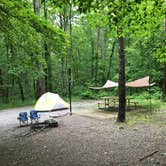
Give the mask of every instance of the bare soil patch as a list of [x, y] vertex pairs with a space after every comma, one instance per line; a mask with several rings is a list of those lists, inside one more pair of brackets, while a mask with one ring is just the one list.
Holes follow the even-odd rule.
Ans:
[[[25, 107], [16, 109], [12, 109], [0, 111], [0, 156], [0, 166], [23, 166], [27, 165], [32, 166], [107, 166], [132, 166], [139, 165], [150, 166], [155, 165], [164, 166], [166, 162], [166, 130], [165, 119], [161, 117], [160, 121], [153, 124], [147, 124], [143, 123], [130, 126], [125, 125], [124, 127], [116, 123], [116, 112], [112, 113], [96, 110], [96, 101], [84, 101], [82, 102], [73, 102], [73, 115], [68, 115], [57, 118], [56, 119], [60, 125], [56, 128], [45, 128], [41, 130], [31, 130], [29, 125], [21, 128], [20, 127], [16, 119], [19, 112], [31, 110], [33, 107]], [[47, 113], [41, 118], [41, 120], [49, 118]], [[162, 114], [158, 114], [158, 116], [162, 117]]]

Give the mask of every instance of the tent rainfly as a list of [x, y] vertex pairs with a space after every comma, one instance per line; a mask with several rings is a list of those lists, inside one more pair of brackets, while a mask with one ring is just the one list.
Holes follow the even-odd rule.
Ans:
[[64, 101], [58, 94], [50, 93], [52, 92], [48, 92], [44, 94], [37, 100], [37, 101], [35, 105], [34, 110], [39, 111], [47, 111], [60, 110], [69, 108], [69, 104]]

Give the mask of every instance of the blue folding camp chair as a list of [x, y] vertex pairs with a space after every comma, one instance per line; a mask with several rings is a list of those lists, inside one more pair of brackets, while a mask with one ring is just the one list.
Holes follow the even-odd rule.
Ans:
[[34, 122], [32, 121], [38, 122], [40, 117], [35, 110], [31, 110], [30, 113], [31, 124], [32, 123]]
[[20, 127], [23, 126], [21, 124], [27, 124], [28, 126], [28, 119], [27, 112], [20, 112], [19, 115], [20, 116], [16, 118], [20, 121]]

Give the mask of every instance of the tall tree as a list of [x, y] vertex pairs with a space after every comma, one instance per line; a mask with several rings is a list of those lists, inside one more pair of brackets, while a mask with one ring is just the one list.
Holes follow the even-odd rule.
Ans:
[[[0, 85], [0, 89], [2, 89], [2, 98], [7, 101], [9, 96], [11, 100], [19, 99], [19, 97], [23, 99], [34, 96], [33, 80], [38, 80], [39, 77], [44, 77], [44, 68], [46, 68], [46, 63], [44, 59], [41, 55], [44, 53], [44, 49], [43, 42], [38, 42], [42, 39], [45, 41], [49, 42], [49, 47], [51, 47], [53, 53], [57, 52], [64, 55], [64, 51], [68, 44], [67, 37], [63, 31], [55, 27], [54, 27], [41, 17], [38, 16], [39, 12], [39, 1], [34, 2], [35, 8], [34, 6], [35, 13], [32, 9], [32, 1], [16, 0], [0, 0], [0, 25], [1, 23], [0, 31], [1, 41], [0, 48], [1, 58], [0, 65], [2, 80], [2, 85]], [[40, 64], [41, 70], [39, 70], [39, 66], [36, 64]]]
[[[45, 59], [47, 66], [45, 72], [45, 91], [49, 91], [52, 92], [52, 73], [51, 58], [49, 48], [49, 47], [46, 41], [44, 41], [44, 51], [45, 49], [44, 53], [45, 55]], [[47, 19], [48, 12], [47, 7], [47, 0], [44, 0], [43, 4], [44, 6], [44, 17], [47, 21], [48, 17]]]
[[125, 59], [124, 44], [124, 40], [123, 36], [119, 36], [118, 40], [119, 44], [119, 110], [117, 120], [119, 122], [124, 122], [126, 118], [125, 117], [126, 100], [126, 96], [125, 83]]
[[[166, 62], [164, 62], [164, 74], [163, 78], [164, 76], [163, 82], [162, 95], [162, 100], [165, 101], [166, 101]], [[164, 32], [166, 33], [166, 18], [164, 20]], [[165, 34], [164, 36], [166, 36], [166, 34]], [[164, 44], [166, 44], [165, 42]], [[165, 2], [166, 4], [166, 1]], [[164, 41], [165, 41], [165, 40], [164, 39]], [[165, 52], [165, 54], [166, 54], [166, 53]]]
[[[41, 76], [40, 74], [36, 81], [36, 85], [35, 90], [36, 88], [36, 93], [35, 95], [37, 99], [44, 93], [44, 82], [42, 74]], [[34, 12], [39, 18], [40, 16], [40, 0], [33, 0]], [[43, 70], [41, 65], [39, 61], [37, 61], [36, 64], [38, 66], [39, 72], [43, 73], [42, 72], [42, 70]], [[40, 42], [42, 41], [39, 41], [39, 44], [41, 44]], [[40, 56], [42, 55], [37, 55]]]
[[[117, 0], [113, 1], [103, 0], [102, 2], [97, 0], [92, 1], [88, 0], [87, 1], [79, 0], [80, 10], [82, 11], [86, 11], [90, 9], [90, 8], [94, 8], [97, 11], [101, 11], [106, 12], [110, 20], [110, 26], [115, 28], [116, 29], [118, 33], [117, 33], [119, 44], [119, 62], [120, 60], [119, 67], [119, 111], [117, 121], [122, 122], [126, 121], [125, 120], [126, 105], [125, 94], [125, 69], [124, 38], [126, 33], [134, 28], [139, 27], [136, 25], [144, 25], [143, 28], [147, 28], [147, 30], [151, 22], [155, 27], [154, 19], [156, 22], [156, 15], [157, 17], [160, 10], [161, 12], [161, 7], [163, 3], [163, 0], [159, 1], [150, 1], [152, 0], [146, 1], [132, 1], [128, 0], [124, 1], [119, 1]], [[109, 8], [105, 8], [106, 5]]]

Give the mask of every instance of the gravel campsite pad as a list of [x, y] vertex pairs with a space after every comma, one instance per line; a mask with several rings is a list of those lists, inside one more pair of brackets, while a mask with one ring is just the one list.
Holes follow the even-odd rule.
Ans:
[[[14, 109], [2, 110], [0, 112], [0, 157], [0, 166], [76, 166], [134, 166], [138, 165], [153, 166], [162, 166], [166, 165], [166, 131], [165, 118], [161, 118], [161, 121], [154, 124], [137, 124], [130, 126], [124, 125], [123, 127], [116, 123], [116, 119], [117, 113], [105, 113], [96, 109], [96, 102], [92, 101], [86, 101], [82, 102], [73, 102], [73, 115], [67, 114], [70, 110], [64, 110], [61, 116], [55, 119], [58, 123], [58, 127], [54, 128], [43, 128], [35, 131], [29, 128], [31, 126], [19, 127], [19, 123], [17, 120], [18, 113], [22, 111], [29, 111], [33, 107], [26, 107]], [[40, 120], [48, 119], [50, 115], [53, 116], [54, 113], [44, 113], [46, 114], [41, 114]]]

